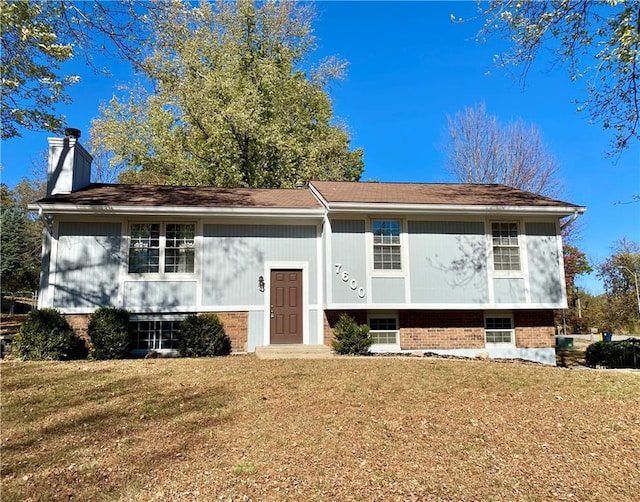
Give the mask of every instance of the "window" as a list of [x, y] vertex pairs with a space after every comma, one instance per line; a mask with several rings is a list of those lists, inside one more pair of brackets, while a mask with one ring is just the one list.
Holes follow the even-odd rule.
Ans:
[[372, 224], [374, 251], [374, 257], [373, 261], [375, 270], [401, 270], [400, 221], [392, 220], [374, 220]]
[[129, 256], [129, 272], [142, 273], [153, 273], [159, 271], [160, 237], [160, 224], [131, 224]]
[[520, 257], [518, 239], [518, 224], [513, 222], [508, 223], [504, 222], [498, 223], [492, 223], [493, 258], [494, 262], [494, 270], [499, 271], [520, 271]]
[[514, 332], [511, 317], [487, 317], [485, 320], [485, 335], [487, 344], [513, 344]]
[[152, 350], [169, 349], [178, 350], [178, 335], [180, 320], [146, 320], [144, 321], [136, 321], [132, 322], [133, 334], [133, 350]]
[[373, 344], [377, 344], [398, 345], [398, 335], [397, 322], [396, 318], [372, 318], [369, 320], [370, 332], [373, 338]]
[[194, 273], [195, 239], [195, 224], [191, 223], [182, 224], [172, 223], [163, 226], [159, 223], [133, 223], [130, 228], [129, 261], [129, 273]]

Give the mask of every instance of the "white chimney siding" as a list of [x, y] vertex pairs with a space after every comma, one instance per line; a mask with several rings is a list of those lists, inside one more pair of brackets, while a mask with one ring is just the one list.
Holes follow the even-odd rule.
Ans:
[[47, 195], [66, 194], [79, 190], [89, 185], [91, 180], [91, 166], [93, 158], [74, 137], [66, 137], [64, 138], [48, 138], [49, 147], [48, 162], [48, 172]]

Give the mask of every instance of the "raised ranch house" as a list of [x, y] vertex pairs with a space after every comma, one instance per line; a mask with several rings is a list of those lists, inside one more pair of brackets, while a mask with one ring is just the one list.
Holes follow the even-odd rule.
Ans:
[[176, 351], [178, 322], [191, 313], [215, 312], [222, 318], [234, 352], [253, 352], [259, 347], [280, 344], [332, 345], [332, 327], [343, 312], [370, 326], [374, 339], [373, 352], [421, 351], [457, 355], [525, 359], [555, 364], [553, 310], [566, 307], [560, 219], [581, 215], [586, 208], [500, 185], [326, 182], [317, 180], [300, 189], [235, 189], [90, 183], [91, 157], [74, 136], [50, 139], [48, 196], [29, 206], [46, 221], [39, 307], [54, 307], [65, 313], [77, 330], [85, 328], [90, 314], [101, 305], [125, 308], [132, 313], [136, 353]]

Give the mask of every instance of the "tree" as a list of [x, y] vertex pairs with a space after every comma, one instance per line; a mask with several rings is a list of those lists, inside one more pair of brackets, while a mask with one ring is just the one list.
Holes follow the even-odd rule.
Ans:
[[590, 326], [589, 322], [593, 322], [592, 317], [588, 311], [588, 305], [592, 305], [591, 296], [585, 292], [578, 289], [575, 283], [578, 276], [592, 272], [593, 270], [587, 259], [585, 254], [574, 245], [565, 243], [563, 247], [563, 255], [565, 280], [567, 295], [568, 309], [563, 310], [556, 313], [556, 323], [559, 325], [567, 326], [568, 332], [577, 333], [585, 332]]
[[607, 328], [611, 330], [621, 329], [630, 332], [636, 332], [640, 325], [635, 285], [635, 279], [632, 273], [640, 274], [640, 246], [635, 242], [625, 239], [621, 239], [614, 244], [611, 256], [597, 267], [597, 274], [603, 281], [607, 298]]
[[78, 81], [78, 77], [74, 75], [64, 76], [59, 75], [60, 64], [73, 56], [72, 44], [60, 39], [54, 28], [53, 21], [60, 14], [56, 3], [21, 0], [14, 1], [0, 0], [0, 17], [2, 29], [0, 59], [2, 67], [1, 103], [2, 139], [20, 136], [20, 128], [41, 129], [52, 131], [61, 130], [63, 118], [54, 114], [54, 105], [69, 99], [65, 92], [68, 86]]
[[504, 125], [499, 122], [496, 116], [487, 114], [484, 102], [471, 108], [467, 107], [452, 117], [447, 116], [447, 137], [443, 149], [447, 158], [446, 167], [459, 182], [470, 183], [497, 183], [548, 196], [556, 196], [561, 190], [561, 184], [557, 176], [559, 167], [556, 160], [542, 140], [542, 136], [537, 126], [525, 124], [521, 119]]
[[164, 2], [141, 2], [137, 0], [96, 0], [89, 2], [79, 2], [72, 0], [0, 0], [0, 24], [2, 28], [2, 49], [0, 53], [2, 68], [1, 107], [2, 139], [7, 139], [21, 135], [21, 129], [43, 130], [60, 133], [65, 125], [65, 117], [56, 112], [56, 105], [72, 101], [67, 93], [69, 86], [78, 82], [80, 77], [74, 74], [66, 75], [60, 64], [79, 56], [96, 71], [108, 73], [108, 69], [100, 69], [94, 63], [95, 54], [103, 54], [124, 60], [139, 68], [144, 46], [149, 34], [147, 27], [158, 11], [164, 10]]
[[523, 79], [541, 51], [552, 54], [552, 63], [566, 65], [572, 82], [587, 78], [587, 98], [579, 102], [578, 110], [587, 110], [592, 121], [601, 123], [605, 129], [613, 129], [615, 133], [614, 151], [620, 151], [627, 147], [632, 138], [640, 139], [640, 98], [639, 94], [640, 60], [640, 3], [635, 0], [553, 0], [549, 1], [493, 0], [485, 7], [481, 7], [481, 14], [486, 20], [481, 36], [496, 34], [509, 40], [512, 45], [510, 50], [501, 56], [500, 63], [504, 66], [519, 66], [522, 70], [521, 75]]
[[196, 7], [180, 2], [169, 3], [153, 18], [152, 52], [141, 64], [142, 72], [152, 85], [132, 87], [127, 96], [113, 98], [92, 125], [92, 141], [114, 154], [114, 162], [129, 166], [121, 176], [122, 181], [192, 185], [271, 187], [290, 187], [310, 179], [359, 180], [363, 167], [361, 149], [350, 151], [348, 131], [332, 123], [332, 106], [326, 91], [327, 81], [342, 76], [345, 64], [334, 59], [324, 60], [316, 69], [308, 68], [307, 59], [314, 43], [311, 31], [312, 12], [307, 5], [284, 1], [259, 3], [245, 0], [236, 3], [220, 1], [214, 5], [203, 3]]
[[10, 291], [26, 290], [31, 291], [37, 289], [39, 281], [41, 256], [42, 222], [38, 219], [33, 219], [27, 208], [27, 204], [44, 195], [45, 183], [31, 182], [24, 178], [11, 191], [6, 185], [2, 184], [2, 208], [0, 216], [0, 273], [3, 289]]

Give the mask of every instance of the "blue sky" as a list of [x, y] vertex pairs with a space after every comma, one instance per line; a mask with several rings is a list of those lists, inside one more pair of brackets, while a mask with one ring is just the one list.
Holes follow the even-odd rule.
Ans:
[[[363, 178], [384, 181], [443, 182], [454, 181], [444, 168], [444, 158], [440, 148], [443, 141], [447, 115], [481, 102], [504, 123], [519, 118], [538, 125], [549, 148], [558, 160], [565, 189], [561, 199], [589, 207], [582, 217], [582, 232], [577, 244], [595, 265], [607, 258], [615, 241], [622, 238], [640, 242], [640, 202], [631, 203], [633, 194], [640, 194], [640, 146], [637, 141], [621, 155], [611, 158], [606, 156], [613, 136], [596, 124], [590, 124], [586, 115], [577, 112], [574, 100], [585, 97], [583, 82], [571, 83], [564, 67], [551, 68], [547, 61], [537, 61], [530, 71], [524, 89], [518, 80], [493, 64], [493, 57], [507, 46], [498, 40], [479, 43], [474, 39], [481, 22], [451, 23], [451, 15], [470, 20], [476, 13], [476, 2], [320, 2], [316, 4], [317, 18], [314, 26], [319, 46], [312, 58], [335, 55], [350, 62], [346, 79], [332, 84], [330, 90], [336, 117], [345, 122], [352, 136], [352, 146], [364, 148], [365, 171]], [[115, 61], [105, 61], [114, 77], [97, 76], [79, 59], [72, 68], [82, 76], [82, 81], [69, 90], [74, 104], [60, 108], [66, 116], [68, 125], [82, 129], [85, 141], [100, 104], [110, 98], [118, 85], [129, 83], [132, 77], [127, 68]], [[47, 133], [26, 133], [21, 137], [2, 142], [2, 181], [12, 187], [23, 176], [28, 176], [46, 148]], [[602, 293], [602, 285], [594, 274], [579, 281], [579, 285], [594, 293]]]

